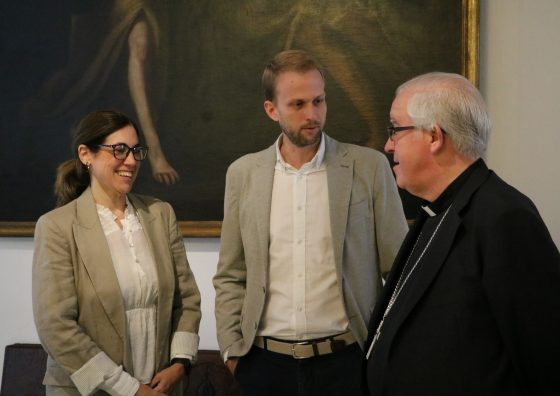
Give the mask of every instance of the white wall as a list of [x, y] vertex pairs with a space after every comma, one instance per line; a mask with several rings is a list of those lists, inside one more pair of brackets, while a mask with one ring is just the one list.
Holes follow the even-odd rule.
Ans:
[[31, 260], [33, 247], [31, 238], [0, 238], [0, 361], [3, 367], [5, 346], [17, 342], [23, 343], [38, 342], [32, 315], [31, 296]]
[[[560, 122], [560, 101], [557, 96], [560, 92], [560, 51], [557, 43], [560, 38], [560, 0], [481, 0], [481, 90], [488, 103], [494, 126], [487, 160], [492, 169], [535, 201], [556, 243], [560, 247]], [[32, 238], [0, 238], [0, 360], [3, 364], [4, 346], [17, 342], [37, 342], [31, 311], [31, 276]], [[210, 281], [215, 271], [219, 246], [218, 239], [186, 239], [189, 260], [202, 293], [201, 349], [217, 349], [213, 311], [214, 292]]]
[[546, 223], [557, 246], [560, 246], [560, 49], [560, 0], [482, 0], [481, 5], [481, 47], [480, 88], [488, 104], [493, 126], [487, 158], [489, 166], [505, 180], [520, 190], [534, 201]]

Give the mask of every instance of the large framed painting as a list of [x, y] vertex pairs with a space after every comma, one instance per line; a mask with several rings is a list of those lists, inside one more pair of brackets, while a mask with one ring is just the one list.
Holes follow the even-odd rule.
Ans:
[[[119, 109], [135, 119], [150, 144], [150, 158], [144, 164], [133, 190], [169, 201], [175, 209], [185, 236], [219, 236], [222, 215], [225, 174], [229, 164], [240, 156], [270, 146], [279, 134], [279, 128], [264, 113], [260, 77], [266, 62], [282, 49], [305, 49], [325, 66], [328, 113], [325, 131], [336, 139], [381, 150], [385, 141], [385, 128], [395, 87], [416, 74], [436, 70], [462, 73], [477, 84], [478, 52], [478, 0], [194, 0], [15, 0], [1, 2], [1, 96], [0, 117], [2, 138], [1, 155], [0, 236], [32, 235], [35, 219], [54, 207], [53, 185], [58, 163], [70, 158], [71, 132], [81, 117], [95, 109]], [[403, 201], [408, 218], [414, 216], [417, 203], [403, 192]]]

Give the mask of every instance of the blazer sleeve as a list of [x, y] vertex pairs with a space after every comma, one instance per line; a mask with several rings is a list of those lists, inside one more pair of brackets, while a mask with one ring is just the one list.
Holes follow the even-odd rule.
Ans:
[[395, 180], [386, 157], [379, 154], [378, 164], [375, 168], [374, 193], [374, 213], [377, 249], [381, 273], [385, 274], [389, 272], [393, 264], [393, 262], [408, 230], [408, 225], [404, 214], [403, 207], [397, 188]]
[[223, 355], [234, 344], [241, 343], [243, 338], [241, 330], [242, 310], [246, 287], [246, 265], [240, 225], [239, 210], [239, 201], [241, 182], [240, 172], [233, 165], [227, 170], [224, 203], [224, 215], [221, 234], [221, 244], [217, 272], [214, 277], [213, 282], [216, 291], [215, 310], [218, 342]]
[[543, 395], [560, 394], [560, 381], [558, 381], [558, 358], [560, 351], [560, 254], [536, 209], [532, 204], [520, 209], [502, 211], [497, 215], [488, 213], [484, 225], [477, 230], [479, 254], [482, 260], [483, 287], [504, 343], [505, 352], [512, 362], [519, 382], [525, 384], [527, 393]]
[[173, 325], [172, 329], [171, 354], [170, 358], [187, 356], [192, 358], [197, 355], [199, 339], [198, 333], [201, 316], [200, 306], [201, 298], [194, 276], [191, 270], [187, 259], [186, 252], [182, 235], [179, 229], [174, 211], [170, 205], [166, 203], [168, 209], [169, 227], [168, 231], [175, 274], [175, 289], [172, 312], [172, 319]]

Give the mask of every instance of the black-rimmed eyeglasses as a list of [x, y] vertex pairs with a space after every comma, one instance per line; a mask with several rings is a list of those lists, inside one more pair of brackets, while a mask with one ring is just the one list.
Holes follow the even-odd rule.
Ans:
[[132, 152], [134, 159], [138, 161], [142, 161], [146, 158], [148, 151], [148, 147], [138, 145], [131, 148], [127, 145], [123, 143], [120, 143], [111, 145], [105, 144], [98, 144], [94, 146], [102, 148], [108, 148], [112, 149], [114, 157], [119, 160], [125, 160], [130, 152]]
[[387, 129], [388, 138], [392, 141], [394, 141], [394, 136], [399, 132], [415, 129], [418, 127], [414, 126], [397, 126], [399, 127], [392, 126], [388, 126]]

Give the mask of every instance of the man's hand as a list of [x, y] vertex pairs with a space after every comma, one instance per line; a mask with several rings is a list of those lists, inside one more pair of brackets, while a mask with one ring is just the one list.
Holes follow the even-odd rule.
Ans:
[[238, 358], [236, 357], [233, 358], [228, 358], [226, 362], [225, 363], [226, 366], [233, 376], [238, 363]]

